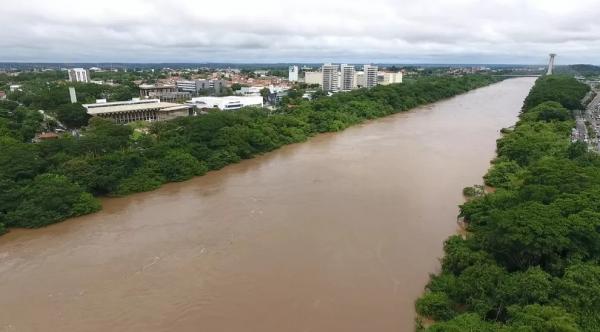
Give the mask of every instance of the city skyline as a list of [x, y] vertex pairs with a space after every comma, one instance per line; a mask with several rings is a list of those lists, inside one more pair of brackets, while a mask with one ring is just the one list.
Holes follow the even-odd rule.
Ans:
[[359, 5], [347, 6], [339, 0], [325, 2], [309, 0], [299, 5], [266, 0], [252, 2], [202, 3], [183, 1], [172, 4], [167, 1], [109, 0], [94, 4], [69, 0], [49, 2], [33, 0], [18, 3], [0, 0], [3, 16], [0, 27], [4, 33], [0, 43], [0, 62], [55, 62], [194, 63], [217, 62], [242, 63], [306, 63], [325, 62], [344, 63], [467, 64], [544, 64], [548, 53], [558, 53], [557, 64], [587, 63], [596, 64], [600, 63], [600, 37], [595, 33], [600, 26], [596, 19], [600, 11], [593, 1], [583, 0], [565, 2], [536, 0], [484, 1], [469, 0], [439, 1], [426, 3], [388, 0], [360, 1]]

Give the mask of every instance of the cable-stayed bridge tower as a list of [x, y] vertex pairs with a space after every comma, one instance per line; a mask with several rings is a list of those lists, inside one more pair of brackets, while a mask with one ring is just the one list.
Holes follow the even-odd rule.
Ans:
[[553, 74], [554, 66], [554, 61], [556, 54], [552, 53], [548, 55], [550, 56], [549, 61], [548, 67], [547, 74], [547, 75], [551, 75]]

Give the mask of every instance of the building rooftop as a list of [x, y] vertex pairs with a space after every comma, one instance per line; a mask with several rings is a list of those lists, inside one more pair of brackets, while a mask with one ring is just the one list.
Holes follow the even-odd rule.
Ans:
[[196, 97], [189, 101], [190, 104], [198, 106], [200, 108], [211, 108], [216, 107], [222, 110], [229, 109], [236, 109], [247, 106], [263, 106], [263, 97], [259, 96], [226, 96], [224, 97]]
[[170, 88], [176, 88], [176, 86], [171, 84], [140, 84], [138, 87], [141, 89], [153, 89]]
[[189, 106], [175, 103], [163, 102], [156, 102], [152, 103], [141, 103], [121, 105], [110, 106], [96, 107], [87, 107], [87, 114], [93, 115], [111, 113], [125, 112], [146, 110], [151, 109], [159, 109], [162, 111], [170, 111], [189, 108]]
[[92, 108], [105, 107], [121, 105], [143, 104], [154, 103], [158, 103], [161, 101], [158, 99], [147, 99], [133, 98], [132, 100], [120, 101], [107, 102], [106, 99], [99, 99], [95, 100], [98, 102], [91, 104], [83, 104], [82, 106], [86, 108]]
[[198, 102], [215, 102], [224, 101], [228, 102], [247, 101], [253, 101], [262, 100], [262, 96], [225, 96], [221, 97], [209, 96], [203, 96], [201, 97], [195, 97], [191, 99], [191, 103]]
[[44, 133], [37, 134], [36, 137], [39, 140], [47, 140], [58, 139], [59, 137], [59, 135], [55, 133], [51, 132], [42, 132]]

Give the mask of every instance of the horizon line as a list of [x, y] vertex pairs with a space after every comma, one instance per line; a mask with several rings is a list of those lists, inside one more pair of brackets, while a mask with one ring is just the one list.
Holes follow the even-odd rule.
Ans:
[[[370, 62], [328, 61], [306, 62], [280, 61], [282, 62], [250, 62], [228, 61], [185, 62], [181, 61], [146, 62], [142, 61], [135, 62], [131, 61], [0, 61], [0, 64], [286, 64], [284, 65], [293, 64], [308, 64], [334, 63], [357, 64], [370, 64], [393, 65], [485, 65], [536, 66], [547, 66], [547, 63], [518, 63], [470, 62], [408, 62], [404, 63], [400, 62]], [[559, 64], [555, 66], [578, 65], [597, 65], [590, 63], [570, 63], [566, 64]]]

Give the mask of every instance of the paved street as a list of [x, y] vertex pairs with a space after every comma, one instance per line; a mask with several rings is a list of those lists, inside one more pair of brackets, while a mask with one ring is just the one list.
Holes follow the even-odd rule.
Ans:
[[598, 135], [600, 132], [600, 89], [595, 89], [596, 95], [584, 111], [576, 111], [576, 126], [573, 130], [572, 137], [572, 141], [579, 140], [588, 143], [591, 149], [600, 152], [600, 141]]

